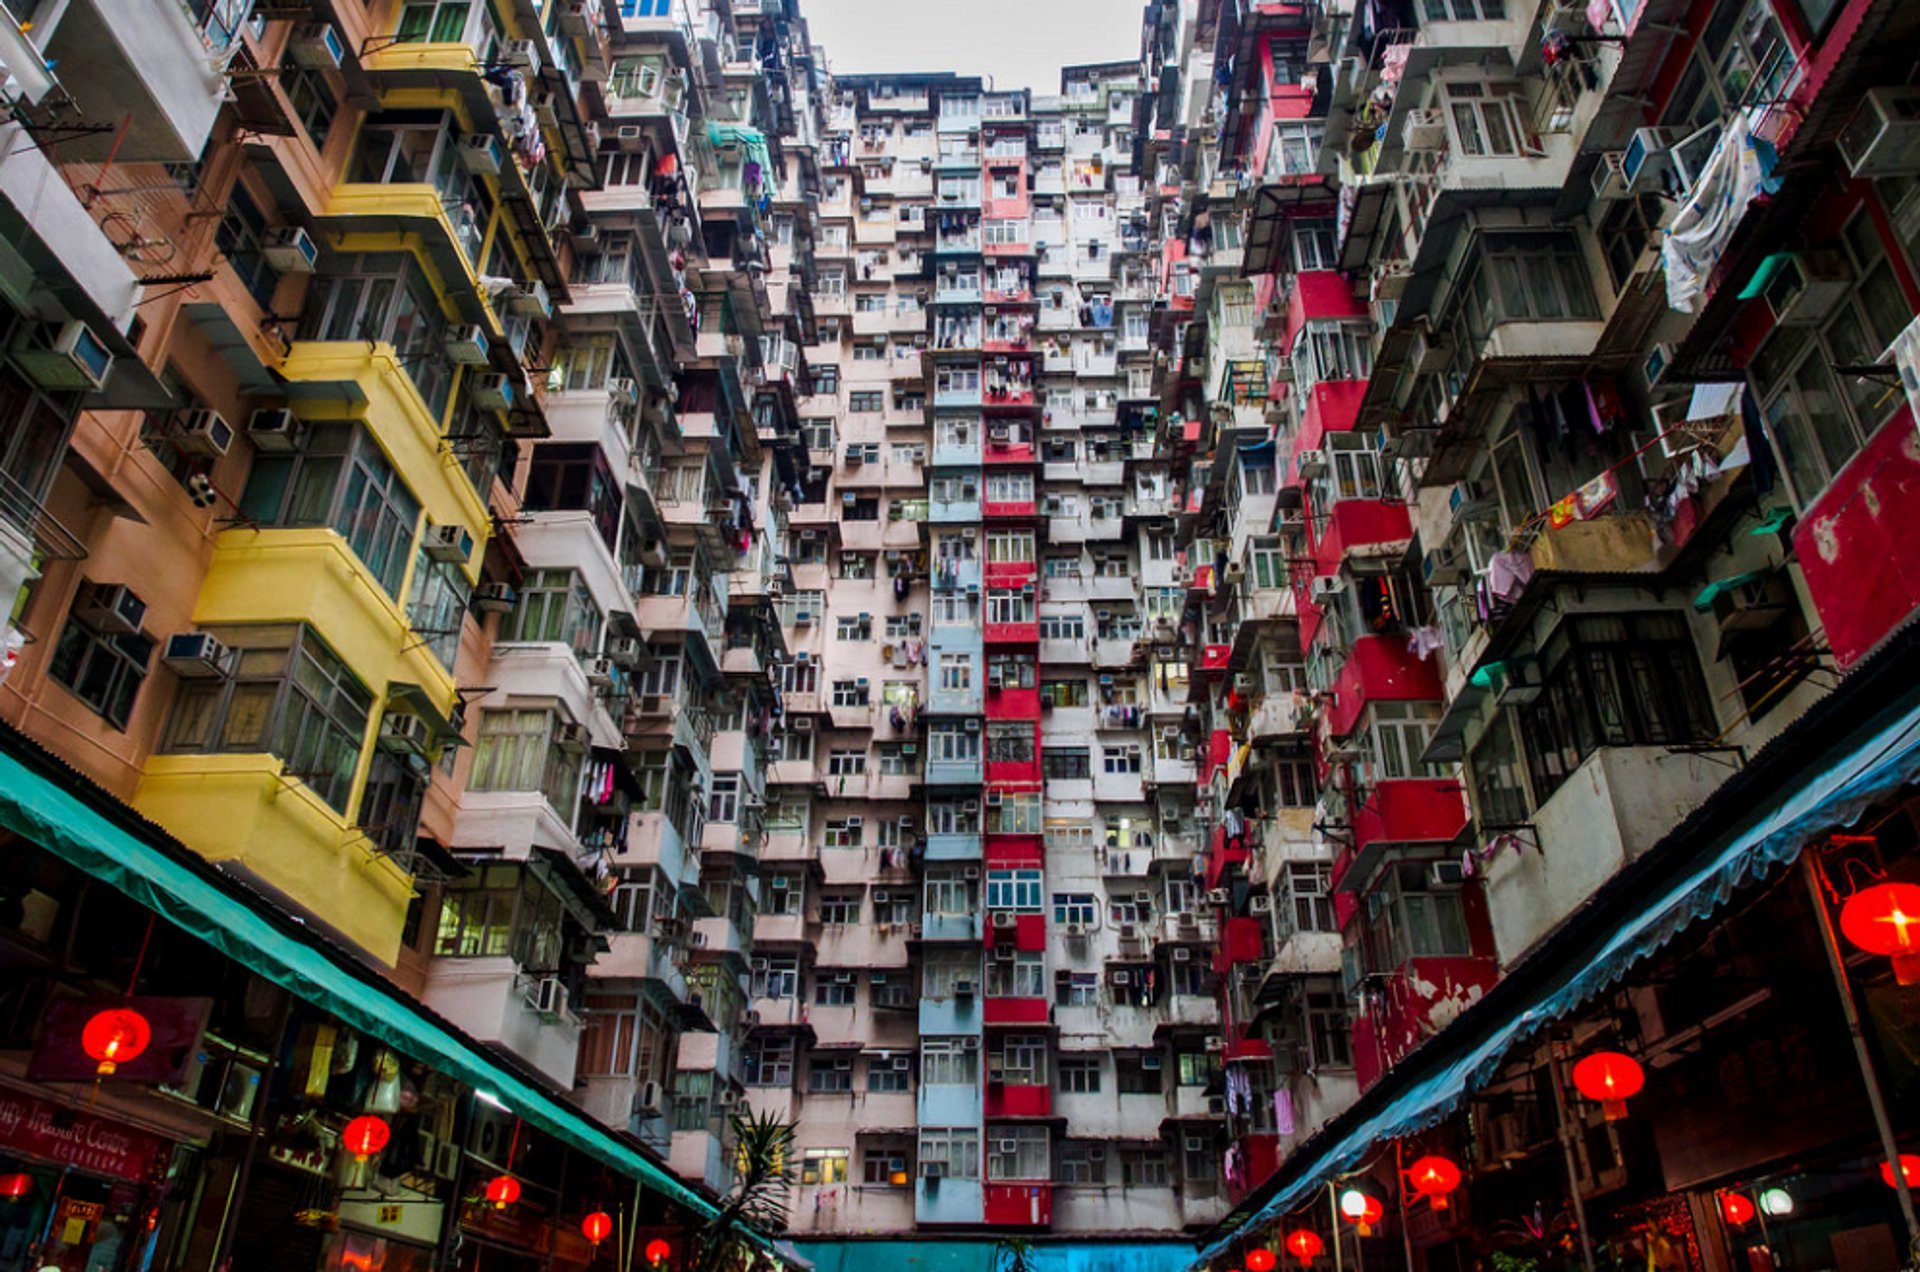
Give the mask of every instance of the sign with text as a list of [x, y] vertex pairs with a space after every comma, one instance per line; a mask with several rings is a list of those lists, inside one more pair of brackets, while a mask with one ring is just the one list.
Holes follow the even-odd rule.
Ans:
[[137, 1182], [145, 1181], [167, 1148], [166, 1142], [145, 1132], [83, 1112], [15, 1092], [0, 1090], [0, 1150], [92, 1173]]

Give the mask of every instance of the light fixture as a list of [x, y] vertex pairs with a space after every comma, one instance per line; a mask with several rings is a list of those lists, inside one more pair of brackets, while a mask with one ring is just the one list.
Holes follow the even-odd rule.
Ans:
[[1769, 1216], [1778, 1217], [1789, 1215], [1794, 1211], [1794, 1199], [1786, 1189], [1781, 1187], [1774, 1187], [1763, 1190], [1759, 1195], [1759, 1206], [1762, 1212]]

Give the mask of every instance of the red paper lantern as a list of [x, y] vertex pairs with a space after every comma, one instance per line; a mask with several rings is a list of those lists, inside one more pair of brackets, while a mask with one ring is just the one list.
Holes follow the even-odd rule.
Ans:
[[[1901, 1168], [1901, 1173], [1910, 1190], [1920, 1189], [1920, 1155], [1902, 1154], [1899, 1159]], [[1879, 1168], [1882, 1179], [1888, 1187], [1895, 1187], [1893, 1170], [1890, 1164], [1883, 1162]]]
[[384, 1119], [374, 1115], [361, 1115], [349, 1121], [343, 1131], [342, 1143], [357, 1160], [364, 1161], [382, 1151], [390, 1141], [391, 1133], [389, 1125]]
[[1273, 1251], [1264, 1247], [1256, 1247], [1247, 1253], [1245, 1261], [1248, 1272], [1272, 1272], [1277, 1260]]
[[81, 1041], [84, 1052], [97, 1063], [97, 1072], [102, 1076], [112, 1075], [120, 1064], [132, 1061], [146, 1050], [151, 1040], [151, 1027], [145, 1017], [131, 1008], [122, 1007], [106, 1009], [94, 1015], [83, 1028]]
[[1741, 1193], [1724, 1193], [1719, 1200], [1723, 1219], [1731, 1226], [1738, 1227], [1752, 1220], [1756, 1212], [1754, 1203]]
[[671, 1248], [668, 1242], [662, 1239], [655, 1239], [648, 1242], [644, 1250], [644, 1256], [649, 1265], [657, 1268], [665, 1264], [671, 1255]]
[[611, 1233], [614, 1221], [606, 1212], [596, 1211], [584, 1216], [581, 1226], [583, 1234], [595, 1247]]
[[31, 1176], [25, 1173], [12, 1173], [0, 1177], [0, 1201], [11, 1203], [27, 1198], [33, 1192], [33, 1181]]
[[1417, 1159], [1407, 1171], [1409, 1184], [1413, 1191], [1426, 1198], [1435, 1210], [1446, 1209], [1449, 1204], [1448, 1195], [1461, 1184], [1461, 1172], [1456, 1165], [1444, 1157], [1430, 1155]]
[[1904, 986], [1920, 983], [1920, 885], [1901, 883], [1882, 883], [1861, 889], [1846, 901], [1840, 913], [1840, 929], [1849, 941], [1867, 952], [1891, 957], [1897, 983]]
[[485, 1191], [486, 1200], [498, 1209], [502, 1209], [517, 1202], [521, 1194], [521, 1187], [518, 1181], [510, 1175], [504, 1174], [493, 1178], [488, 1184]]
[[1575, 1064], [1572, 1073], [1574, 1084], [1583, 1096], [1601, 1103], [1605, 1119], [1610, 1121], [1623, 1119], [1627, 1114], [1626, 1101], [1644, 1088], [1644, 1070], [1636, 1060], [1621, 1053], [1602, 1051], [1590, 1054]]
[[1302, 1263], [1309, 1263], [1319, 1256], [1324, 1248], [1322, 1240], [1315, 1231], [1305, 1229], [1298, 1229], [1289, 1233], [1283, 1242], [1288, 1252]]

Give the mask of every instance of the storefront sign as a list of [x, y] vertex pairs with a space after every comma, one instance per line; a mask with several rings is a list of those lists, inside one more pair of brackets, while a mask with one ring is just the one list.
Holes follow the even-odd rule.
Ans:
[[160, 1138], [108, 1120], [25, 1095], [0, 1090], [0, 1150], [88, 1172], [138, 1182], [144, 1181], [167, 1146]]

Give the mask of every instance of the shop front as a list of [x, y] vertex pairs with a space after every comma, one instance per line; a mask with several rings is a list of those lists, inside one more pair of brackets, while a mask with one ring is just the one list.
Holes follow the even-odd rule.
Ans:
[[74, 1105], [57, 1103], [19, 1090], [0, 1088], [0, 1272], [126, 1272], [146, 1266], [155, 1236], [173, 1146], [157, 1136]]

